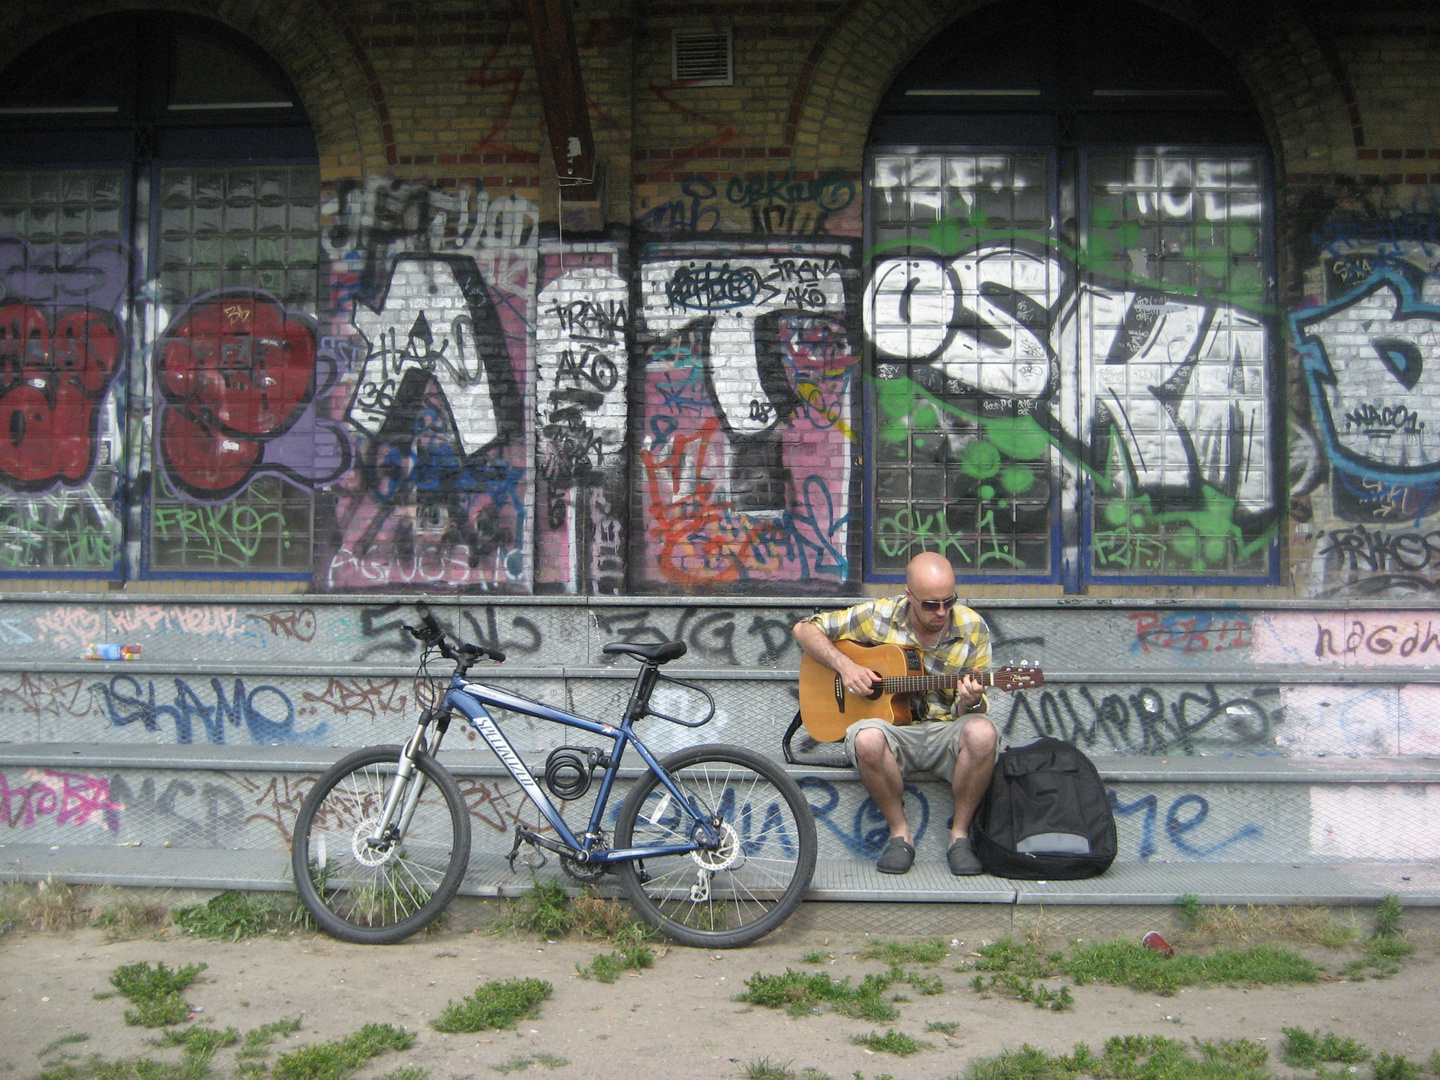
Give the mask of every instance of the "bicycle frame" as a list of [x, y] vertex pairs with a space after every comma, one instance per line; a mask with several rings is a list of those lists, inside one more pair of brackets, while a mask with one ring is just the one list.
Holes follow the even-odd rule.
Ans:
[[[709, 819], [699, 816], [650, 750], [633, 731], [638, 702], [642, 711], [658, 673], [647, 664], [637, 676], [636, 686], [619, 726], [584, 718], [458, 674], [454, 675], [438, 715], [442, 716], [453, 709], [463, 714], [561, 839], [559, 843], [529, 833], [528, 840], [583, 864], [604, 864], [717, 848], [722, 841]], [[584, 838], [576, 838], [547, 793], [518, 754], [488, 710], [487, 705], [561, 724], [612, 740], [612, 746]], [[653, 847], [593, 850], [626, 747], [632, 745], [644, 763], [694, 823], [690, 834], [698, 839], [691, 843]], [[438, 751], [439, 733], [431, 752]]]

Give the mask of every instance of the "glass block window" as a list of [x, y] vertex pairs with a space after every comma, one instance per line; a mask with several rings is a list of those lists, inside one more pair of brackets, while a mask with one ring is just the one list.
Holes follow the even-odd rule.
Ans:
[[[1140, 147], [1082, 154], [1062, 185], [1048, 153], [872, 150], [868, 191], [872, 252], [863, 310], [870, 356], [870, 573], [894, 578], [919, 551], [942, 551], [961, 574], [998, 581], [1252, 580], [1270, 575], [1274, 555], [1275, 461], [1267, 306], [1268, 201], [1261, 153]], [[1071, 529], [1081, 558], [1061, 566], [1058, 538]], [[1066, 475], [1075, 494], [1063, 506], [1059, 495]]]
[[1081, 424], [1090, 445], [1093, 506], [1087, 561], [1091, 576], [1246, 576], [1266, 573], [1270, 560], [1269, 513], [1273, 508], [1274, 434], [1271, 428], [1267, 328], [1259, 313], [1266, 308], [1265, 235], [1269, 226], [1263, 161], [1257, 154], [1140, 150], [1089, 156], [1084, 219], [1089, 286], [1078, 295], [1074, 318], [1082, 387]]
[[[314, 312], [319, 285], [318, 172], [313, 166], [258, 167], [246, 165], [223, 168], [169, 168], [160, 170], [157, 218], [158, 296], [171, 315], [171, 325], [156, 347], [157, 448], [149, 522], [149, 569], [154, 572], [235, 573], [307, 573], [311, 567], [314, 533], [314, 492], [277, 475], [253, 475], [247, 466], [265, 439], [279, 432], [314, 388], [283, 386], [287, 349], [305, 344], [288, 340], [296, 321]], [[202, 390], [195, 386], [218, 372], [220, 378]]]
[[915, 553], [940, 550], [962, 574], [1003, 578], [1053, 577], [1055, 557], [1051, 443], [1046, 409], [1057, 377], [1046, 333], [1051, 300], [1062, 284], [1057, 268], [1032, 241], [1028, 250], [986, 243], [994, 235], [1046, 237], [1052, 214], [1053, 184], [1047, 155], [1003, 153], [877, 153], [873, 159], [869, 194], [874, 256], [863, 312], [872, 353], [871, 566], [875, 574], [897, 575]]
[[319, 286], [318, 206], [319, 202], [318, 171], [312, 166], [267, 167], [241, 166], [211, 169], [171, 168], [160, 172], [158, 273], [161, 303], [172, 305], [227, 287], [256, 287], [276, 296], [288, 306], [313, 309]]
[[115, 504], [124, 427], [117, 415], [116, 388], [124, 379], [128, 339], [122, 323], [131, 270], [128, 251], [122, 243], [123, 174], [119, 170], [0, 171], [0, 429], [7, 433], [0, 450], [0, 572], [112, 573], [121, 554], [122, 521]]

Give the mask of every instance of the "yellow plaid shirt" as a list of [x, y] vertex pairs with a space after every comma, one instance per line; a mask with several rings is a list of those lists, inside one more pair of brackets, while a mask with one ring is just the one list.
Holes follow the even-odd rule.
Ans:
[[[919, 650], [923, 670], [930, 675], [948, 675], [962, 669], [988, 670], [992, 661], [991, 639], [987, 624], [977, 612], [958, 604], [951, 610], [950, 622], [933, 648], [922, 647], [910, 628], [908, 595], [866, 601], [849, 608], [811, 616], [805, 621], [816, 624], [831, 641], [848, 640], [864, 646], [892, 644]], [[915, 720], [951, 720], [955, 718], [956, 691], [941, 690], [911, 696], [911, 711]]]

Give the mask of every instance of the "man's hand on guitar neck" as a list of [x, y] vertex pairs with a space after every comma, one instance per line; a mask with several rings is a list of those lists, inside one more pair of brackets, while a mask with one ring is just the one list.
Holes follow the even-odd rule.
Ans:
[[967, 674], [960, 679], [957, 684], [957, 694], [955, 706], [955, 715], [960, 718], [982, 700], [984, 693], [983, 684], [973, 675]]

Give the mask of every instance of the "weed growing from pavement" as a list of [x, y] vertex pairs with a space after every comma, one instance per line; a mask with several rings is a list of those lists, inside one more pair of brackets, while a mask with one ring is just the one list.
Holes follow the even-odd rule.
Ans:
[[528, 1056], [514, 1056], [507, 1062], [490, 1065], [491, 1069], [502, 1074], [527, 1070], [532, 1064], [539, 1064], [551, 1069], [559, 1068], [571, 1063], [567, 1059], [541, 1052], [536, 1052]]
[[483, 983], [470, 997], [448, 1003], [438, 1018], [430, 1023], [433, 1028], [443, 1033], [467, 1033], [490, 1029], [512, 1029], [519, 1018], [536, 1015], [540, 1004], [551, 996], [554, 988], [550, 982], [530, 977]]
[[854, 1035], [849, 1038], [852, 1043], [863, 1046], [872, 1051], [894, 1054], [900, 1056], [908, 1056], [924, 1049], [932, 1048], [933, 1044], [916, 1039], [901, 1032], [890, 1029], [883, 1034], [872, 1032], [862, 1035]]
[[52, 932], [77, 929], [86, 925], [92, 917], [83, 903], [84, 890], [49, 878], [35, 885], [11, 884], [0, 886], [0, 924], [31, 931]]
[[1298, 1027], [1286, 1027], [1281, 1029], [1286, 1039], [1279, 1054], [1284, 1063], [1299, 1068], [1313, 1068], [1324, 1063], [1357, 1064], [1368, 1060], [1371, 1054], [1364, 1046], [1352, 1038], [1343, 1038], [1331, 1032], [1322, 1034], [1318, 1031], [1310, 1032]]
[[1328, 908], [1284, 905], [1258, 906], [1202, 906], [1192, 894], [1176, 900], [1185, 929], [1184, 944], [1191, 948], [1222, 943], [1233, 947], [1260, 942], [1288, 942], [1292, 944], [1337, 949], [1352, 944], [1359, 935], [1358, 927], [1338, 922]]
[[232, 889], [218, 894], [205, 903], [180, 908], [171, 913], [174, 923], [189, 934], [213, 940], [238, 941], [263, 934], [293, 928], [298, 922], [295, 903], [284, 907], [268, 899], [260, 899]]
[[[111, 974], [110, 981], [118, 993], [136, 1006], [136, 1010], [127, 1010], [124, 1015], [127, 1023], [134, 1026], [161, 1027], [182, 1023], [189, 1017], [190, 1011], [181, 994], [207, 966], [203, 963], [191, 965], [172, 971], [161, 961], [153, 967], [142, 961], [121, 967]], [[115, 995], [106, 991], [94, 995], [98, 1001]]]
[[595, 978], [604, 983], [613, 983], [619, 975], [627, 971], [652, 968], [655, 960], [655, 952], [645, 941], [645, 933], [642, 927], [632, 926], [618, 933], [615, 940], [620, 951], [596, 956], [589, 966], [577, 966], [577, 973], [583, 978]]
[[182, 1046], [187, 1056], [202, 1056], [208, 1059], [214, 1055], [219, 1049], [233, 1045], [240, 1040], [240, 1031], [230, 1026], [222, 1031], [211, 1027], [192, 1026], [179, 1031], [171, 1030], [162, 1032], [160, 1037], [150, 1043], [156, 1046]]
[[388, 1050], [406, 1050], [414, 1043], [415, 1033], [387, 1024], [369, 1023], [354, 1034], [339, 1040], [303, 1047], [279, 1056], [271, 1072], [273, 1080], [344, 1080], [369, 1061]]
[[801, 954], [800, 961], [802, 963], [813, 965], [819, 965], [828, 963], [832, 956], [822, 949], [811, 949]]
[[124, 892], [102, 887], [88, 905], [91, 917], [89, 926], [104, 931], [107, 938], [112, 941], [127, 940], [160, 934], [171, 923], [171, 913], [165, 903], [142, 894]]
[[1034, 980], [1010, 973], [1002, 973], [990, 977], [988, 981], [981, 975], [975, 976], [970, 985], [971, 989], [985, 996], [997, 993], [1022, 1001], [1032, 1003], [1038, 1008], [1059, 1012], [1067, 1009], [1074, 1005], [1073, 997], [1068, 986], [1061, 985], [1057, 991], [1043, 985], [1037, 985]]
[[1402, 936], [1401, 924], [1403, 909], [1398, 896], [1392, 894], [1384, 897], [1377, 910], [1376, 921], [1373, 936], [1376, 939], [1396, 938]]
[[753, 1059], [747, 1063], [742, 1074], [745, 1080], [795, 1080], [796, 1074], [790, 1067], [790, 1062], [773, 1062], [767, 1057], [760, 1059]]
[[892, 1021], [899, 1015], [893, 1004], [882, 999], [882, 995], [895, 980], [891, 973], [866, 975], [858, 986], [852, 986], [848, 978], [836, 980], [827, 973], [806, 973], [787, 969], [783, 975], [756, 974], [746, 981], [747, 992], [736, 996], [736, 1000], [769, 1007], [785, 1009], [789, 1015], [798, 1016], [820, 1011], [820, 1005], [827, 1005], [834, 1011], [850, 1017], [877, 1022]]
[[1383, 1051], [1373, 1062], [1373, 1080], [1422, 1080], [1423, 1074], [1422, 1066], [1411, 1062], [1403, 1055], [1393, 1055]]
[[88, 1041], [91, 1036], [87, 1033], [72, 1033], [58, 1038], [37, 1051], [37, 1057], [43, 1059], [68, 1046]]
[[1100, 1080], [1250, 1080], [1275, 1080], [1265, 1065], [1269, 1054], [1262, 1045], [1245, 1039], [1190, 1043], [1159, 1036], [1119, 1036], [1107, 1040], [1098, 1056], [1085, 1044], [1077, 1044], [1070, 1055], [1052, 1055], [1027, 1044], [993, 1057], [972, 1061], [962, 1076], [964, 1080], [1067, 1080], [1072, 1077], [1087, 1076]]
[[558, 880], [544, 881], [536, 880], [531, 892], [512, 901], [507, 912], [495, 925], [496, 930], [535, 934], [550, 940], [557, 940], [569, 932], [574, 922], [574, 915], [565, 885]]
[[948, 947], [941, 938], [932, 938], [922, 942], [871, 942], [859, 955], [860, 959], [880, 959], [889, 965], [918, 964], [932, 964], [942, 962], [948, 956]]
[[572, 930], [591, 938], [616, 939], [619, 935], [632, 931], [638, 924], [634, 923], [628, 909], [613, 898], [602, 898], [591, 890], [570, 900], [573, 916]]

